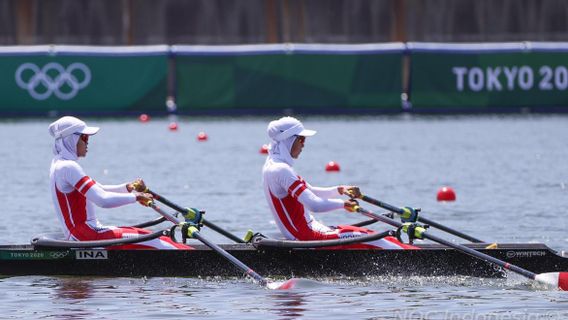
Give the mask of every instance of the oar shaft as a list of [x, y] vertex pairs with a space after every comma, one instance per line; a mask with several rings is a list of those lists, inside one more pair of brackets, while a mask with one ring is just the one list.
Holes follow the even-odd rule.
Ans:
[[504, 268], [512, 271], [534, 280], [536, 276], [536, 274], [528, 270], [522, 268], [515, 265], [512, 265], [506, 262], [486, 254], [462, 245], [454, 243], [439, 237], [425, 233], [422, 235], [426, 238], [436, 242], [461, 251], [466, 253], [474, 257], [482, 259], [495, 264]]
[[[244, 243], [244, 240], [225, 230], [211, 222], [204, 219], [203, 220], [204, 225], [221, 234], [237, 243]], [[183, 214], [187, 211], [186, 209], [181, 207], [158, 194], [148, 189], [146, 192], [150, 193], [157, 200], [168, 206], [173, 209]]]
[[[454, 229], [448, 227], [426, 218], [419, 216], [418, 221], [429, 225], [433, 227], [441, 230], [474, 243], [484, 243], [484, 241], [463, 233]], [[400, 215], [403, 214], [403, 210], [401, 209], [373, 198], [364, 195], [360, 198], [364, 201], [375, 205], [385, 209], [396, 213]]]
[[446, 232], [448, 233], [469, 241], [473, 243], [484, 243], [484, 241], [463, 233], [457, 230], [448, 227], [431, 220], [423, 217], [419, 216], [418, 221], [422, 222], [422, 223], [430, 225], [430, 226]]
[[[535, 279], [536, 274], [532, 272], [515, 265], [512, 265], [506, 262], [470, 248], [459, 244], [453, 243], [449, 241], [423, 232], [422, 237], [458, 250], [475, 257], [495, 264], [504, 268], [512, 271], [531, 279]], [[359, 207], [358, 212], [359, 212], [366, 216], [388, 224], [395, 227], [400, 228], [403, 224], [397, 221], [382, 215], [378, 215]], [[390, 206], [394, 209], [399, 209], [402, 213], [402, 209]], [[387, 210], [396, 211], [396, 210], [387, 209]]]
[[260, 285], [265, 286], [267, 285], [267, 280], [257, 273], [252, 269], [233, 256], [223, 249], [217, 245], [202, 237], [199, 232], [196, 231], [191, 235], [224, 257], [228, 260], [234, 265], [259, 283]]
[[383, 202], [365, 195], [364, 195], [360, 198], [364, 201], [375, 205], [398, 214], [403, 214], [403, 210], [402, 209]]
[[[261, 276], [253, 270], [247, 266], [239, 260], [217, 245], [203, 237], [198, 231], [194, 231], [191, 236], [196, 239], [200, 241], [213, 250], [224, 257], [230, 262], [249, 276], [258, 282], [260, 285], [265, 286], [267, 285], [267, 281]], [[152, 202], [148, 205], [172, 223], [177, 224], [184, 222], [179, 219], [158, 207], [155, 203]]]

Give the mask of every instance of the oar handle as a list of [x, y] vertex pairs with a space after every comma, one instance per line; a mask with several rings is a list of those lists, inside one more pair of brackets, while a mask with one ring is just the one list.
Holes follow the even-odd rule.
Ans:
[[[203, 218], [203, 223], [204, 225], [221, 234], [237, 243], [244, 243], [245, 241], [231, 233], [225, 230], [211, 222]], [[161, 202], [171, 208], [183, 214], [185, 214], [187, 210], [172, 202], [160, 195], [156, 193], [149, 189], [147, 189], [146, 192], [151, 194], [155, 199]]]
[[[433, 227], [446, 232], [474, 243], [485, 243], [481, 240], [441, 224], [418, 215], [418, 221], [429, 225]], [[403, 209], [394, 206], [373, 198], [364, 195], [360, 197], [364, 201], [401, 215], [404, 213]]]

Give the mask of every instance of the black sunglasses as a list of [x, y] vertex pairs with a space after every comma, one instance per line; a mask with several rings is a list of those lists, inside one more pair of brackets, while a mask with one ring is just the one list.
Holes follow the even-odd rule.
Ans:
[[80, 135], [80, 138], [83, 142], [88, 143], [89, 135], [77, 133], [74, 134], [79, 135]]

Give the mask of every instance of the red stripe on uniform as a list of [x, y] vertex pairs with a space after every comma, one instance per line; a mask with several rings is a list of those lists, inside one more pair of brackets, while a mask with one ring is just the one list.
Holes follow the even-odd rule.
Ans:
[[293, 195], [293, 191], [298, 187], [298, 185], [302, 184], [302, 181], [300, 180], [296, 180], [288, 189], [288, 194]]
[[[271, 193], [270, 194], [272, 202], [280, 221], [288, 231], [291, 234], [296, 237], [297, 237], [297, 233], [296, 228], [297, 227], [293, 226], [291, 222], [287, 216], [285, 211], [283, 205], [280, 200]], [[289, 218], [292, 219], [292, 217]]]
[[68, 203], [65, 195], [57, 189], [57, 186], [55, 186], [56, 194], [59, 206], [60, 209], [63, 216], [63, 219], [65, 224], [67, 228], [67, 230], [72, 230], [74, 227], [70, 217], [70, 208], [68, 207]]
[[86, 197], [76, 190], [75, 190], [65, 195], [66, 199], [70, 206], [70, 217], [74, 224], [74, 228], [69, 229], [70, 233], [78, 240], [91, 240], [89, 239], [83, 239], [79, 236], [78, 232], [78, 228], [82, 226], [86, 226], [85, 222], [87, 218], [87, 203]]
[[298, 198], [303, 191], [307, 189], [308, 188], [304, 185], [303, 185], [297, 189], [293, 196], [293, 197]]
[[91, 181], [87, 183], [84, 187], [79, 190], [83, 195], [87, 195], [86, 194], [91, 187], [97, 183], [93, 180], [91, 180]]
[[85, 176], [79, 180], [75, 185], [74, 187], [78, 190], [86, 181], [90, 179], [90, 177], [89, 176]]

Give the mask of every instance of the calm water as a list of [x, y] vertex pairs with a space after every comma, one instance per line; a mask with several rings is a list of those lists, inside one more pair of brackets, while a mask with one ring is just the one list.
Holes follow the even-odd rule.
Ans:
[[[559, 250], [568, 250], [568, 164], [568, 116], [487, 116], [483, 117], [424, 117], [304, 118], [305, 125], [319, 133], [308, 141], [295, 169], [313, 185], [356, 184], [367, 194], [395, 205], [421, 207], [425, 216], [489, 241], [512, 242], [541, 242]], [[513, 275], [507, 279], [479, 279], [464, 277], [425, 278], [318, 279], [317, 283], [284, 293], [262, 289], [246, 279], [16, 277], [0, 279], [0, 299], [4, 311], [0, 318], [115, 319], [147, 318], [290, 319], [344, 319], [348, 317], [364, 319], [396, 318], [439, 319], [551, 319], [568, 317], [568, 297], [567, 293], [537, 289], [522, 278]], [[80, 160], [87, 173], [102, 183], [120, 183], [142, 176], [153, 190], [180, 204], [206, 209], [209, 220], [241, 236], [248, 228], [272, 235], [277, 231], [262, 195], [260, 172], [264, 159], [257, 150], [267, 141], [265, 130], [269, 118], [234, 119], [183, 118], [177, 132], [168, 132], [166, 119], [157, 119], [145, 124], [132, 120], [87, 119], [90, 124], [101, 126], [102, 130], [90, 141], [88, 158]], [[1, 195], [3, 203], [0, 243], [27, 243], [34, 234], [58, 230], [48, 187], [48, 171], [51, 158], [51, 140], [46, 127], [53, 119], [0, 122]], [[104, 224], [126, 225], [154, 219], [156, 215], [152, 210], [133, 205], [112, 210], [98, 209], [98, 217]], [[329, 224], [354, 223], [365, 218], [338, 211], [318, 215]], [[435, 200], [437, 188], [446, 185], [453, 186], [459, 199], [453, 203], [439, 203]], [[331, 175], [323, 170], [329, 160], [338, 161], [343, 171]], [[205, 228], [202, 233], [219, 244], [229, 241]], [[197, 142], [198, 131], [208, 132], [209, 142]]]

